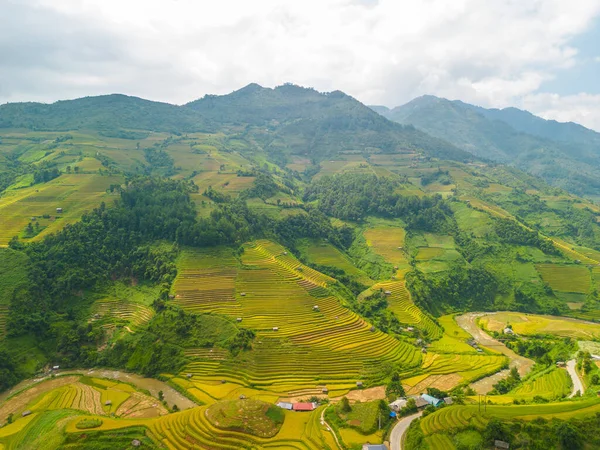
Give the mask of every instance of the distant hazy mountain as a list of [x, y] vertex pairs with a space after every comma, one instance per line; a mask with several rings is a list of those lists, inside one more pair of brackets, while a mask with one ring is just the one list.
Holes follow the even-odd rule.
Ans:
[[500, 109], [487, 109], [458, 101], [451, 101], [433, 96], [424, 96], [391, 110], [380, 106], [372, 107], [375, 111], [392, 120], [405, 125], [410, 124], [432, 135], [446, 140], [478, 157], [510, 164], [542, 177], [552, 184], [568, 189], [579, 194], [600, 195], [600, 179], [597, 175], [597, 171], [600, 167], [600, 134], [574, 123], [562, 123], [546, 120], [515, 108]]

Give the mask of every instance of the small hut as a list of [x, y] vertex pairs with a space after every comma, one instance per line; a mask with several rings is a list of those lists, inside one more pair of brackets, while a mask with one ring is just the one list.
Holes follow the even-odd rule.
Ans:
[[279, 327], [273, 327], [272, 330], [275, 331], [279, 331]]
[[313, 311], [319, 311], [319, 307], [318, 305], [314, 305], [313, 307]]
[[107, 406], [112, 406], [112, 402], [111, 400], [107, 400], [104, 405]]
[[393, 293], [389, 290], [387, 290], [383, 293], [387, 296], [388, 296], [392, 294]]
[[189, 379], [193, 377], [193, 374], [189, 373], [185, 376]]
[[239, 396], [239, 399], [242, 400], [246, 399], [246, 396], [243, 394]]
[[226, 380], [224, 379], [222, 379], [221, 382], [222, 384], [226, 384]]
[[246, 292], [242, 292], [241, 291], [240, 296], [245, 297], [246, 296]]
[[328, 394], [329, 390], [328, 392], [328, 388], [324, 387], [322, 390], [323, 395], [324, 394]]
[[136, 439], [134, 439], [131, 444], [134, 447], [140, 447], [141, 445], [141, 441]]
[[56, 213], [60, 214], [61, 213], [63, 212], [63, 208], [59, 207], [56, 208]]
[[376, 330], [375, 326], [371, 326], [370, 329], [371, 332], [375, 332]]
[[362, 388], [363, 386], [363, 382], [361, 381], [357, 381], [356, 384], [357, 387]]
[[235, 320], [238, 322], [242, 322], [242, 318], [240, 317], [239, 317]]
[[24, 417], [28, 416], [32, 414], [32, 411], [31, 410], [27, 410], [22, 413], [22, 417]]

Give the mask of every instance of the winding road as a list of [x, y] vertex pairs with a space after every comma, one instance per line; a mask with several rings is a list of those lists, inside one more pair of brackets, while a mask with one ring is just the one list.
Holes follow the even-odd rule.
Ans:
[[402, 450], [402, 439], [404, 435], [411, 423], [422, 415], [422, 412], [420, 412], [409, 416], [405, 417], [399, 420], [392, 430], [390, 437], [390, 442], [391, 450]]
[[567, 370], [572, 380], [573, 384], [573, 390], [569, 397], [570, 398], [574, 397], [578, 391], [582, 394], [584, 393], [584, 388], [580, 378], [576, 370], [576, 360], [573, 359], [567, 362]]

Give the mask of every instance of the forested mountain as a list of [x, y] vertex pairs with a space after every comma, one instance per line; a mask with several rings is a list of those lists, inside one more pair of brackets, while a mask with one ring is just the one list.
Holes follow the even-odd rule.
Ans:
[[595, 174], [600, 166], [600, 134], [576, 124], [548, 121], [516, 108], [508, 108], [503, 110], [482, 108], [459, 101], [452, 101], [432, 96], [422, 96], [404, 105], [390, 110], [384, 107], [374, 107], [375, 110], [391, 120], [404, 124], [410, 124], [434, 136], [448, 140], [457, 146], [479, 157], [512, 165], [523, 169], [535, 175], [540, 176], [552, 184], [582, 195], [597, 196], [600, 192], [600, 186]]

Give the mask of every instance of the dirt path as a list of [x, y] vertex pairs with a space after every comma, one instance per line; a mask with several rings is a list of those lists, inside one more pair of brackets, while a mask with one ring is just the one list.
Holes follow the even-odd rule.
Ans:
[[321, 424], [325, 426], [329, 432], [331, 432], [339, 449], [343, 450], [343, 448], [338, 440], [336, 433], [334, 432], [332, 428], [325, 420], [324, 416], [325, 410], [328, 408], [324, 408], [321, 414], [320, 420]]
[[[520, 356], [499, 341], [495, 339], [479, 328], [476, 322], [478, 318], [487, 313], [468, 313], [455, 317], [456, 321], [458, 325], [474, 337], [475, 341], [480, 345], [491, 349], [507, 356], [510, 360], [509, 367], [516, 367], [522, 377], [529, 373], [534, 364], [533, 360]], [[479, 394], [485, 394], [491, 390], [493, 384], [508, 376], [509, 370], [503, 370], [472, 384], [471, 387]]]
[[582, 382], [576, 370], [576, 360], [573, 359], [567, 362], [567, 370], [572, 380], [573, 384], [573, 390], [569, 397], [570, 398], [574, 397], [579, 391], [583, 396], [584, 391], [584, 387]]

